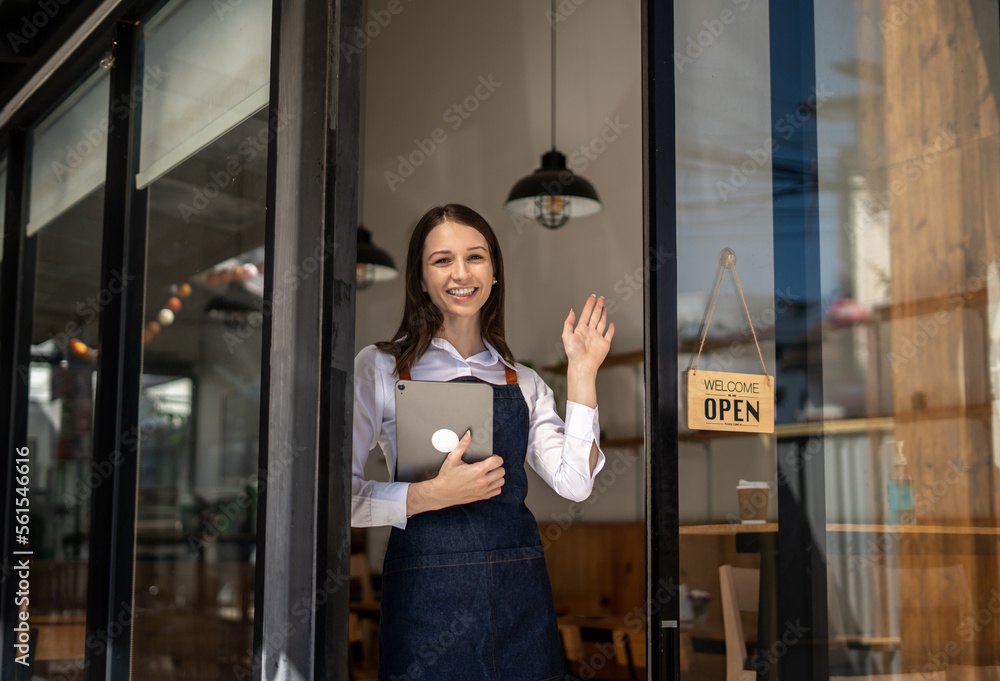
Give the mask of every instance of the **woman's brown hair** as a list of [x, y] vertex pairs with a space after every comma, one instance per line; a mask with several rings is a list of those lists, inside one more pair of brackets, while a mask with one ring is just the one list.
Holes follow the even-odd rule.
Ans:
[[445, 222], [453, 222], [474, 228], [485, 237], [497, 284], [493, 285], [489, 297], [480, 312], [481, 336], [493, 346], [502, 357], [512, 364], [515, 360], [505, 340], [504, 312], [505, 292], [505, 280], [502, 256], [498, 240], [488, 222], [474, 210], [458, 203], [431, 208], [420, 219], [414, 229], [409, 243], [405, 272], [405, 299], [402, 320], [391, 341], [375, 342], [377, 349], [395, 357], [397, 371], [410, 368], [427, 350], [433, 337], [443, 324], [443, 316], [427, 294], [421, 290], [423, 251], [426, 238], [432, 229]]

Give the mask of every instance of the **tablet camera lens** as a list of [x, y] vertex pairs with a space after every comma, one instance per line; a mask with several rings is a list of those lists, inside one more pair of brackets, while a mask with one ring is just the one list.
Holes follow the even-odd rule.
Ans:
[[405, 385], [399, 385], [398, 388], [401, 391], [405, 389]]

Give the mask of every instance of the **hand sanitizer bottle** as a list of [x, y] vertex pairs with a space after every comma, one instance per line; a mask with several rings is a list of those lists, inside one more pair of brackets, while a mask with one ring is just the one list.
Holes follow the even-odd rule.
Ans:
[[894, 475], [888, 482], [889, 502], [889, 523], [895, 525], [916, 525], [914, 489], [914, 483], [907, 473], [906, 468], [907, 461], [903, 451], [903, 441], [895, 442], [896, 450], [894, 457]]

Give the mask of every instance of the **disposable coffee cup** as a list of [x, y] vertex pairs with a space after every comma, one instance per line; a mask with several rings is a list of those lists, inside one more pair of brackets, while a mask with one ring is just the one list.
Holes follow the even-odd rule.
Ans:
[[770, 491], [769, 483], [740, 480], [737, 489], [740, 516], [742, 524], [761, 524], [766, 522], [768, 511]]

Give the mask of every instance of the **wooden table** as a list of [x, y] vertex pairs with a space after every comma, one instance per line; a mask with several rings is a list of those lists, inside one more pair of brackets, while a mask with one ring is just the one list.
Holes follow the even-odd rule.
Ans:
[[[561, 630], [568, 626], [580, 630], [599, 630], [607, 633], [607, 640], [612, 640], [614, 631], [621, 631], [627, 634], [643, 633], [643, 640], [646, 640], [646, 622], [643, 616], [634, 612], [627, 614], [576, 615], [570, 614], [557, 615], [557, 621]], [[682, 671], [690, 671], [693, 654], [692, 634], [702, 630], [694, 630], [690, 625], [686, 627], [682, 624], [680, 651], [680, 665]], [[578, 660], [583, 658], [582, 642], [581, 637], [576, 636], [567, 641], [567, 636], [562, 636], [568, 660]], [[637, 660], [636, 666], [645, 667], [646, 656], [644, 651], [632, 651]], [[638, 627], [635, 621], [639, 617]]]
[[[1000, 527], [988, 527], [827, 523], [826, 528], [826, 548], [829, 555], [842, 554], [867, 553], [872, 537], [892, 536], [897, 539], [908, 536], [936, 537], [941, 540], [943, 546], [951, 543], [953, 548], [943, 552], [951, 554], [996, 555], [1000, 552]], [[760, 557], [760, 588], [758, 616], [758, 649], [768, 650], [778, 639], [777, 622], [777, 541], [779, 524], [775, 522], [746, 524], [726, 523], [681, 526], [678, 533], [682, 536], [731, 535], [735, 539], [737, 553], [758, 553]], [[902, 641], [881, 637], [854, 637], [865, 640], [876, 647], [887, 649], [900, 646]], [[769, 671], [763, 678], [778, 679], [778, 665], [770, 665]]]
[[60, 660], [75, 660], [84, 658], [86, 635], [85, 614], [73, 614], [71, 615], [31, 615], [28, 621], [29, 627], [38, 631], [38, 636], [33, 659], [39, 661]]

